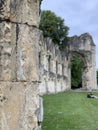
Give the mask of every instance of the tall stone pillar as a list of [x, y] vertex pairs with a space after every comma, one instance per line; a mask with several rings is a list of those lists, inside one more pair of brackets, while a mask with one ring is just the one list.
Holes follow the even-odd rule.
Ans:
[[97, 83], [96, 78], [97, 80], [96, 76], [97, 78], [96, 73], [96, 58], [95, 54], [96, 56], [95, 52], [96, 53], [95, 49], [95, 45], [92, 45], [91, 48], [91, 53], [87, 52], [89, 53], [86, 52], [86, 57], [85, 55], [86, 59], [86, 63], [84, 67], [83, 68], [83, 76], [82, 74], [83, 88], [85, 89], [92, 90], [90, 89], [94, 90], [97, 89]]
[[92, 87], [93, 85], [93, 89], [98, 89], [97, 84], [97, 80], [96, 76], [97, 78], [96, 71], [96, 46], [92, 46], [92, 74], [91, 75], [93, 80]]
[[38, 33], [39, 15], [39, 0], [2, 0], [4, 1], [0, 1], [0, 130], [36, 130], [38, 129], [37, 120], [37, 115], [39, 106], [38, 85], [39, 78], [38, 73], [39, 73], [38, 64], [38, 46], [39, 38]]

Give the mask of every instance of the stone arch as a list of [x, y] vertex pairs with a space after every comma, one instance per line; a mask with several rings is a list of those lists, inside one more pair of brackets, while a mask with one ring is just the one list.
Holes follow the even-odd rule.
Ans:
[[[82, 70], [81, 74], [82, 72], [81, 76], [82, 80], [82, 84], [80, 85], [83, 85], [78, 88], [82, 88], [80, 87], [85, 88], [87, 87], [84, 86], [85, 82], [84, 84], [84, 79], [85, 73], [84, 72], [86, 71], [84, 71], [87, 67], [87, 62], [85, 57], [84, 54], [79, 53], [78, 51], [76, 52], [77, 51], [72, 51], [70, 55], [70, 60], [69, 65], [70, 63], [69, 67], [71, 68], [71, 64], [73, 57], [76, 56], [79, 58], [82, 65], [81, 66], [81, 72]], [[70, 69], [70, 71], [73, 71], [71, 69]], [[72, 75], [71, 74], [71, 76], [72, 76]], [[71, 87], [72, 89], [72, 86]], [[71, 72], [70, 72], [70, 73], [71, 73]]]
[[[75, 54], [76, 54], [80, 56], [83, 62], [83, 68], [82, 81], [82, 85], [83, 89], [88, 89], [90, 88], [95, 89], [97, 88], [96, 77], [96, 69], [95, 54], [95, 45], [93, 41], [91, 36], [87, 33], [85, 33], [78, 37], [78, 36], [71, 37], [67, 47], [68, 47], [68, 54], [67, 54], [69, 65], [69, 71], [70, 73], [71, 69], [70, 65], [71, 59], [74, 53]], [[69, 82], [70, 88], [71, 86], [71, 76], [69, 73], [69, 80], [70, 78]]]

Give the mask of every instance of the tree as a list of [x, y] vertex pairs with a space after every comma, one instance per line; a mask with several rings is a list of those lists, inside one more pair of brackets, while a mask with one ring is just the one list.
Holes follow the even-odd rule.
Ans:
[[53, 41], [54, 43], [59, 45], [59, 47], [62, 47], [68, 40], [68, 36], [67, 38], [69, 27], [65, 26], [64, 23], [64, 19], [63, 19], [60, 17], [56, 16], [56, 14], [48, 10], [47, 11], [43, 11], [42, 10], [40, 23], [39, 27], [43, 32], [44, 37], [50, 37]]
[[82, 87], [82, 60], [76, 55], [74, 55], [71, 62], [71, 84], [72, 88], [77, 88], [80, 87], [78, 88]]

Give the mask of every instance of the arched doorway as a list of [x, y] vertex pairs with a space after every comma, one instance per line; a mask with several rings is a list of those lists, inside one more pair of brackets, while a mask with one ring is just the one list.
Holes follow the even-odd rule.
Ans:
[[70, 62], [71, 66], [71, 89], [78, 89], [82, 88], [82, 79], [83, 69], [86, 63], [84, 62], [83, 58], [79, 53], [73, 52], [71, 58], [71, 62], [70, 60], [71, 64]]
[[95, 89], [97, 88], [96, 75], [96, 68], [95, 53], [95, 45], [93, 41], [91, 36], [87, 33], [81, 35], [78, 37], [79, 36], [75, 36], [71, 37], [69, 43], [68, 43], [66, 51], [67, 51], [68, 62], [69, 66], [68, 65], [69, 74], [69, 78], [68, 76], [69, 82], [68, 80], [69, 84], [70, 89], [71, 87], [71, 61], [74, 54], [75, 56], [75, 54], [80, 57], [80, 58], [82, 62], [82, 88], [84, 89], [88, 89], [90, 88]]

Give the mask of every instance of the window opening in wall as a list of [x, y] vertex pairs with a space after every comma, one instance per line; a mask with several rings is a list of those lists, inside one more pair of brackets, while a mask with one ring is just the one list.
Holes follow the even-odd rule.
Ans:
[[49, 54], [48, 61], [48, 71], [50, 72], [51, 71], [50, 69], [51, 65], [50, 67], [51, 63], [50, 64], [51, 60], [51, 56]]
[[41, 52], [39, 52], [39, 65], [41, 65]]
[[78, 55], [74, 54], [72, 57], [71, 62], [71, 88], [73, 89], [82, 88], [82, 72], [83, 68], [82, 70], [83, 66], [83, 63], [81, 57]]

